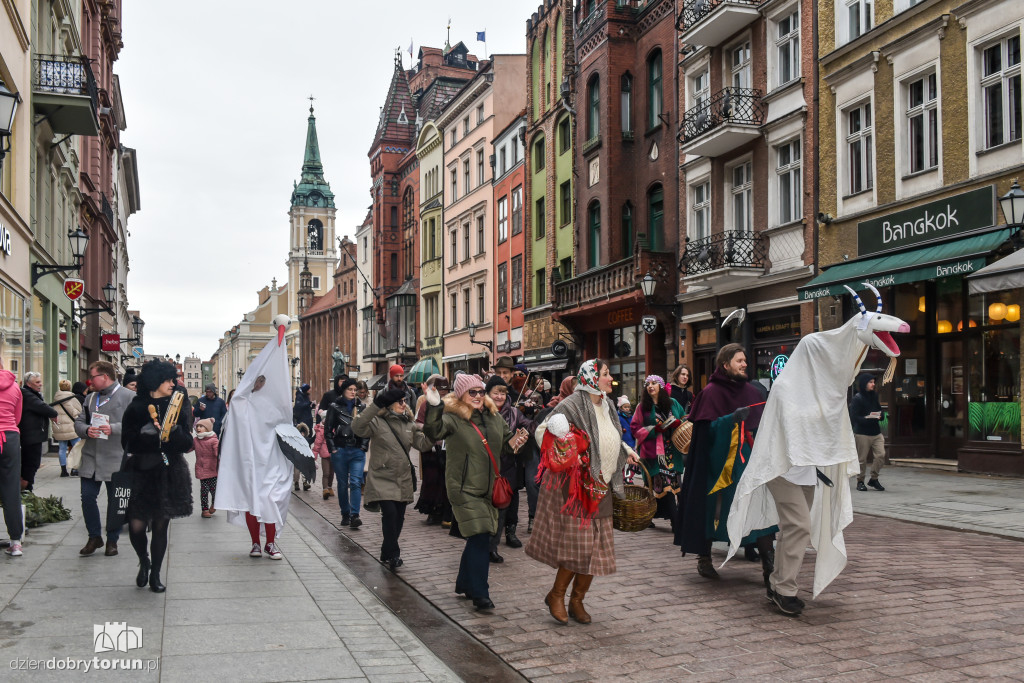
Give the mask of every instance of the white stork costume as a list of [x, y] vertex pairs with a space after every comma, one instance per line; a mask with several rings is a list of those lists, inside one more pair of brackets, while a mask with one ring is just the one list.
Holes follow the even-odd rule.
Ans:
[[853, 515], [849, 479], [859, 473], [859, 463], [846, 400], [848, 388], [856, 376], [870, 347], [879, 349], [892, 359], [885, 378], [890, 378], [899, 349], [889, 332], [909, 332], [909, 325], [898, 318], [881, 314], [881, 297], [873, 287], [865, 283], [878, 297], [877, 311], [868, 313], [858, 295], [852, 291], [861, 312], [838, 329], [813, 333], [802, 338], [771, 389], [745, 472], [740, 480], [728, 517], [729, 551], [726, 561], [737, 552], [740, 540], [752, 530], [771, 526], [779, 522], [775, 501], [765, 484], [790, 472], [795, 467], [815, 467], [836, 484], [832, 488], [817, 480], [811, 511], [811, 543], [817, 552], [813, 589], [814, 598], [844, 569], [847, 560], [843, 529], [851, 523]]
[[[294, 453], [289, 453], [288, 448], [299, 452], [300, 458], [315, 463], [308, 445], [292, 424], [291, 391], [286, 349], [282, 345], [285, 330], [289, 322], [287, 316], [278, 316], [273, 322], [278, 328], [277, 340], [267, 344], [247, 369], [232, 399], [223, 429], [216, 499], [217, 508], [227, 511], [227, 521], [246, 528], [245, 513], [250, 512], [262, 525], [275, 524], [279, 533], [287, 517], [291, 491]], [[303, 471], [302, 463], [295, 463]]]

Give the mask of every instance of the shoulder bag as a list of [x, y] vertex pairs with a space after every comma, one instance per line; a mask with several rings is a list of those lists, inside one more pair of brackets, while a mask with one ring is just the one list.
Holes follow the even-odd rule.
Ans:
[[508, 508], [510, 506], [513, 494], [511, 486], [507, 479], [500, 474], [495, 458], [489, 447], [488, 442], [486, 438], [478, 427], [470, 420], [470, 424], [479, 435], [488, 454], [496, 476], [491, 497], [491, 502], [496, 509], [501, 510]]

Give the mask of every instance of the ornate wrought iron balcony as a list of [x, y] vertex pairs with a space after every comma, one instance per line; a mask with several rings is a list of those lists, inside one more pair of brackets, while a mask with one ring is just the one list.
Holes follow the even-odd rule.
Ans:
[[33, 60], [33, 106], [35, 113], [47, 119], [56, 134], [98, 135], [99, 130], [97, 113], [98, 103], [98, 91], [96, 81], [86, 58], [79, 56], [55, 55], [36, 55]]
[[102, 196], [101, 207], [102, 213], [111, 227], [114, 227], [114, 219], [112, 206], [105, 195]]
[[710, 46], [716, 46], [758, 18], [761, 0], [688, 0], [684, 3], [678, 26], [682, 33], [681, 39], [682, 43]]
[[706, 100], [684, 112], [679, 137], [682, 153], [713, 157], [729, 151], [761, 135], [760, 130], [766, 110], [760, 90], [743, 88], [727, 87], [719, 91]]
[[684, 254], [679, 264], [680, 271], [687, 277], [706, 274], [719, 270], [731, 268], [764, 270], [768, 247], [767, 241], [761, 233], [757, 232], [750, 233], [746, 232], [727, 231], [699, 239], [687, 241]]

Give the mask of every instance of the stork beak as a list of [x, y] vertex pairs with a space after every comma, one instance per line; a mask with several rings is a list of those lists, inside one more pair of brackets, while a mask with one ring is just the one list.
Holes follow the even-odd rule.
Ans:
[[282, 345], [285, 334], [285, 330], [286, 330], [285, 326], [278, 326], [278, 335], [277, 340], [278, 346]]

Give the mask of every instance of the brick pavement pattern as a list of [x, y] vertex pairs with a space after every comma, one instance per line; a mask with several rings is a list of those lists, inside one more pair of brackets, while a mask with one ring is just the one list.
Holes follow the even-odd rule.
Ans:
[[[596, 577], [586, 603], [594, 624], [560, 626], [548, 615], [542, 600], [553, 580], [553, 571], [501, 543], [504, 564], [491, 564], [490, 587], [496, 610], [490, 615], [478, 613], [452, 590], [463, 542], [437, 526], [428, 526], [410, 504], [401, 540], [403, 564], [397, 575], [528, 678], [543, 681], [664, 680], [715, 681], [745, 678], [757, 680], [928, 681], [987, 680], [1024, 681], [1024, 555], [1019, 541], [859, 514], [845, 533], [850, 562], [838, 579], [815, 601], [802, 589], [808, 607], [800, 618], [783, 617], [766, 599], [759, 565], [736, 557], [722, 570], [719, 582], [707, 581], [696, 574], [696, 558], [681, 558], [665, 521], [645, 532], [615, 534], [619, 572], [611, 577]], [[360, 530], [340, 530], [376, 557], [381, 543], [380, 516], [363, 512]], [[335, 498], [322, 502], [319, 488], [298, 495], [338, 528], [341, 516]], [[809, 550], [800, 579], [802, 588], [811, 586], [814, 554]], [[715, 549], [716, 564], [725, 558], [723, 550]], [[526, 542], [525, 524], [520, 524], [519, 535]], [[524, 499], [519, 519], [527, 519]]]

